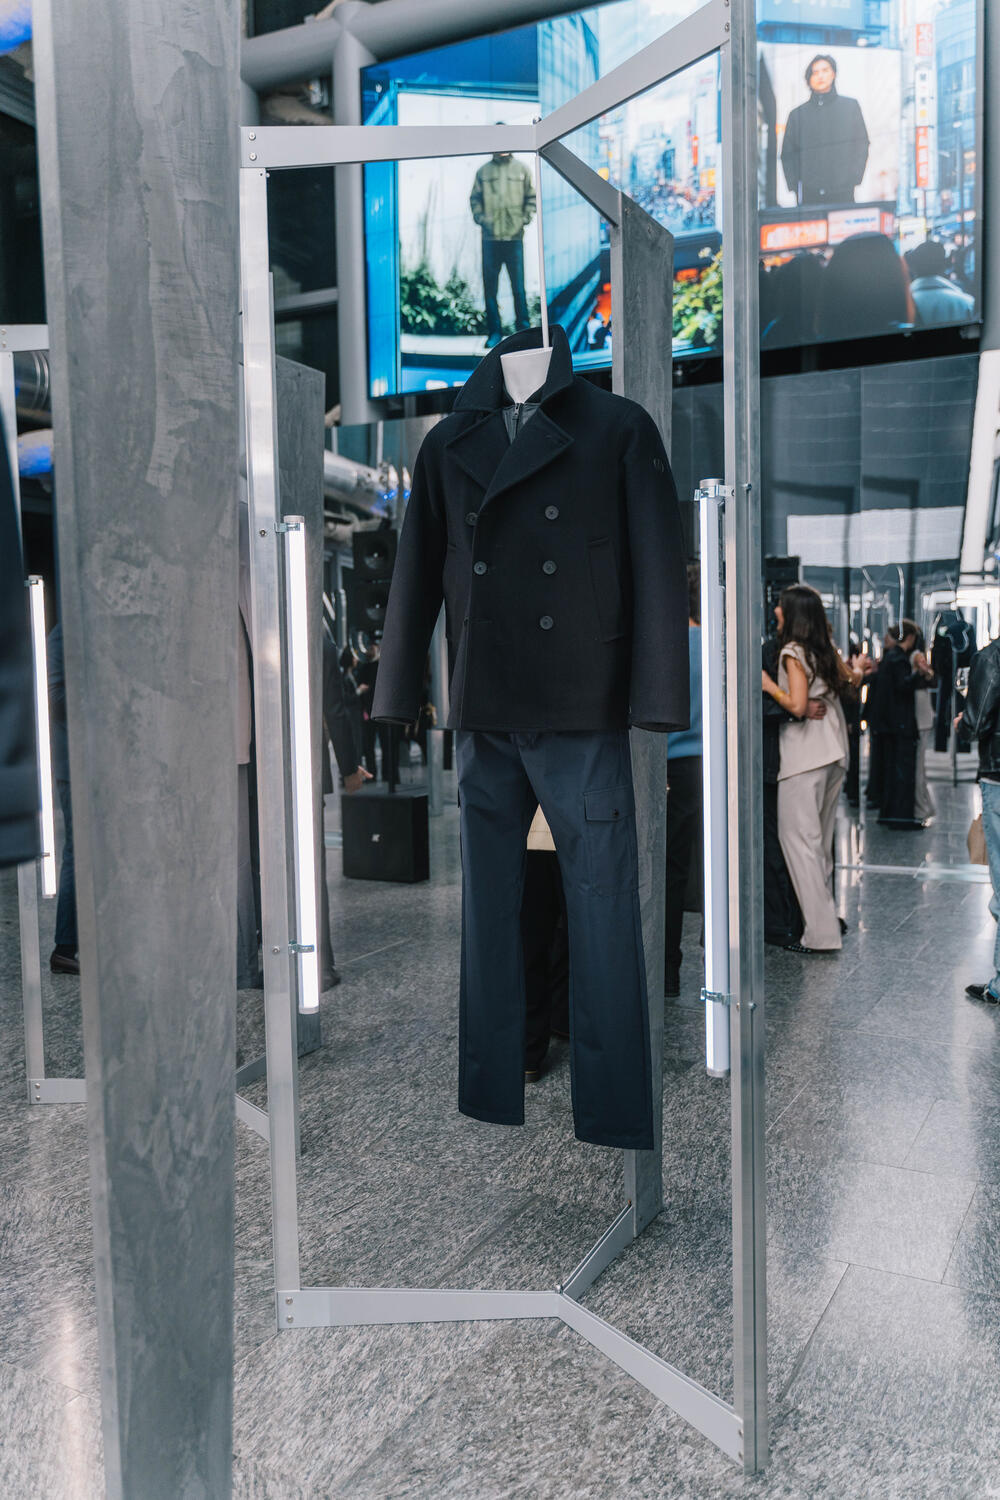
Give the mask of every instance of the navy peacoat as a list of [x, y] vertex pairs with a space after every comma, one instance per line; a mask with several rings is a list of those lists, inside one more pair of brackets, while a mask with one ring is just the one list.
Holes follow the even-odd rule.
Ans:
[[426, 655], [443, 599], [451, 676], [448, 728], [503, 732], [614, 731], [633, 725], [661, 732], [687, 727], [689, 712], [686, 568], [678, 505], [670, 467], [655, 423], [640, 406], [575, 377], [566, 334], [554, 326], [549, 371], [535, 410], [511, 443], [502, 411], [510, 405], [502, 379], [501, 353], [541, 346], [538, 328], [514, 335], [484, 357], [458, 396], [452, 413], [430, 431], [419, 451], [390, 590], [373, 709], [373, 718], [412, 723], [418, 716]]

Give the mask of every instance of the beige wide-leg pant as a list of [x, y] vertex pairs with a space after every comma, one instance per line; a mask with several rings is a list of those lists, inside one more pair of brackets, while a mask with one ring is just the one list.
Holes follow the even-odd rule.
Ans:
[[836, 763], [784, 778], [778, 782], [778, 827], [780, 844], [803, 916], [804, 928], [801, 942], [807, 949], [840, 950], [842, 938], [832, 891], [834, 827], [837, 803], [845, 772], [842, 765]]
[[935, 802], [928, 785], [926, 766], [926, 754], [934, 732], [933, 727], [919, 730], [915, 782], [914, 815], [918, 820], [925, 821], [934, 816], [936, 809]]

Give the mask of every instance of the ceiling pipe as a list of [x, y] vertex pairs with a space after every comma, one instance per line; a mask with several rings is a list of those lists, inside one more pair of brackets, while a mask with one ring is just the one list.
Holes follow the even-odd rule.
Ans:
[[382, 0], [377, 5], [360, 0], [343, 0], [333, 16], [245, 39], [241, 48], [241, 74], [243, 82], [259, 93], [316, 76], [330, 74], [334, 45], [345, 29], [379, 60], [386, 60], [412, 52], [463, 41], [579, 10], [581, 0], [480, 0], [473, 6], [453, 0]]

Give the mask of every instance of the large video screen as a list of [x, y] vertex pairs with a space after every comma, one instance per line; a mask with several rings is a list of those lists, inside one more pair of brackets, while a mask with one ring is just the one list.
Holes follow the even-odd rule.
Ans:
[[[980, 0], [758, 0], [761, 339], [765, 349], [972, 322], [979, 318]], [[514, 155], [375, 164], [365, 168], [370, 390], [374, 397], [461, 385], [489, 346], [540, 318], [538, 208], [533, 159]], [[523, 124], [560, 106], [696, 9], [698, 0], [617, 0], [530, 26], [372, 66], [363, 72], [363, 118], [369, 124]], [[675, 238], [674, 355], [682, 358], [719, 352], [722, 326], [719, 64], [712, 57], [573, 133], [566, 145], [672, 231]], [[608, 234], [602, 219], [544, 162], [541, 169], [545, 284], [550, 319], [566, 328], [577, 369], [609, 365], [614, 334]]]

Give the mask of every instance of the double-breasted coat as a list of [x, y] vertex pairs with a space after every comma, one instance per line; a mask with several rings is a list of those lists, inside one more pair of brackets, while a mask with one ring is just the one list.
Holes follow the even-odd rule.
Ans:
[[485, 357], [456, 398], [453, 413], [430, 431], [418, 455], [389, 595], [372, 716], [379, 719], [412, 723], [418, 716], [426, 655], [443, 599], [451, 676], [449, 728], [517, 732], [622, 730], [631, 724], [661, 732], [688, 726], [689, 701], [685, 556], [676, 493], [665, 450], [653, 420], [639, 405], [575, 378], [566, 334], [554, 326], [549, 372], [532, 415], [511, 442], [503, 413], [507, 405], [500, 355], [541, 345], [538, 328], [514, 335]]

